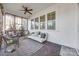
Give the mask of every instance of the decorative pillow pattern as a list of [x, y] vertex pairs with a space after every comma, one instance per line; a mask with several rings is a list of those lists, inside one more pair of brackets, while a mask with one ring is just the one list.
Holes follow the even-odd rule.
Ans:
[[45, 38], [46, 36], [46, 34], [45, 33], [41, 33], [41, 38]]

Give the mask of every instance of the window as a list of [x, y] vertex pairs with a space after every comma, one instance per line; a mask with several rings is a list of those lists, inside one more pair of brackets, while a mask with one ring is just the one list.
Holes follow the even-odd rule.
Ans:
[[27, 30], [28, 29], [27, 20], [28, 19], [22, 18], [22, 26], [24, 30]]
[[35, 19], [35, 29], [38, 29], [39, 27], [39, 21], [38, 17], [36, 18]]
[[13, 28], [14, 24], [13, 26], [14, 22], [14, 16], [7, 14], [5, 16], [5, 30], [10, 30], [8, 29]]
[[40, 29], [45, 29], [45, 15], [41, 16], [40, 17]]
[[33, 18], [31, 21], [31, 29], [35, 29], [35, 23]]
[[15, 30], [21, 30], [23, 26], [24, 30], [27, 30], [28, 26], [27, 23], [28, 25], [27, 21], [28, 20], [22, 17], [18, 17], [11, 14], [8, 14], [6, 13], [3, 18], [4, 19], [3, 24], [4, 22], [3, 28], [4, 32], [6, 30], [12, 30], [10, 29]]
[[55, 14], [57, 13], [53, 12], [50, 12], [52, 13], [48, 13], [47, 16], [47, 29], [51, 29], [55, 30]]
[[22, 26], [21, 22], [21, 19], [23, 18], [19, 17], [15, 17], [15, 22], [16, 30], [21, 30], [21, 24]]

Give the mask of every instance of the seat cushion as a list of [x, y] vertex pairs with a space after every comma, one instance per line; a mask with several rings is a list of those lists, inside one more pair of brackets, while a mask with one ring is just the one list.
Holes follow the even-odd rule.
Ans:
[[11, 40], [7, 40], [7, 44], [14, 44], [15, 43], [14, 40], [10, 39]]

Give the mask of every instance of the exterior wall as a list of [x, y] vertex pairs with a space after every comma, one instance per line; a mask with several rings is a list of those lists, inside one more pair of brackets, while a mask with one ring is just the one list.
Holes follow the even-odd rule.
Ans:
[[[78, 9], [77, 11], [78, 7], [78, 4], [74, 4], [76, 3], [72, 4], [56, 4], [52, 6], [51, 6], [48, 8], [37, 13], [30, 18], [28, 24], [28, 29], [31, 31], [39, 31], [48, 33], [48, 41], [63, 45], [68, 46], [74, 48], [78, 48], [78, 43], [77, 30], [77, 23], [78, 25], [77, 18], [77, 13]], [[43, 16], [41, 15], [46, 15], [47, 17], [47, 13], [52, 12], [52, 11], [56, 11], [56, 30], [47, 30], [47, 25], [46, 25], [46, 29], [44, 30], [39, 30], [41, 29], [37, 30], [31, 30], [30, 27], [31, 23], [30, 25], [30, 19], [32, 19], [36, 17]], [[46, 19], [46, 23], [47, 23], [47, 18], [44, 19]]]

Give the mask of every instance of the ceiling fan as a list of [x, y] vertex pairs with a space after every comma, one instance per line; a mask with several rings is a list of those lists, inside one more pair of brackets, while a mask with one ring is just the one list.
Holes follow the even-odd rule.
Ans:
[[4, 14], [4, 9], [3, 11], [4, 8], [2, 4], [0, 2], [0, 7], [2, 15]]
[[21, 10], [19, 11], [24, 11], [24, 14], [28, 13], [32, 15], [31, 11], [33, 11], [33, 9], [29, 9], [28, 7], [23, 6], [21, 7], [25, 10]]

